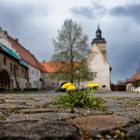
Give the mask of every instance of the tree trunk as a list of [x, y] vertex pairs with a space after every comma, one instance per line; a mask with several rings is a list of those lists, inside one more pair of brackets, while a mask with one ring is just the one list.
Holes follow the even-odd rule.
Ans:
[[73, 66], [74, 68], [73, 64], [74, 66], [73, 61], [73, 57], [72, 44], [71, 47], [71, 52], [70, 50], [71, 56], [71, 83], [73, 83], [74, 75], [74, 71], [73, 68], [74, 70]]

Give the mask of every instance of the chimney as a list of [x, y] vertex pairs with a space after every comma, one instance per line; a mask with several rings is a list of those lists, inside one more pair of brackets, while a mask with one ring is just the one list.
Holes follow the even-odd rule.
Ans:
[[15, 38], [15, 40], [18, 44], [19, 41], [18, 38]]
[[8, 36], [6, 35], [8, 34], [7, 31], [4, 31], [4, 35]]

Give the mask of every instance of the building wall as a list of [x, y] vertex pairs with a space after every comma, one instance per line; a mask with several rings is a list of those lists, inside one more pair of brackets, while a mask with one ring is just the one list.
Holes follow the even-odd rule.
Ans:
[[41, 71], [38, 69], [37, 69], [34, 67], [30, 65], [29, 66], [29, 74], [28, 72], [29, 76], [29, 81], [30, 85], [28, 85], [32, 88], [36, 88], [41, 89], [42, 85], [41, 84], [41, 80], [40, 82], [41, 78]]
[[[28, 83], [27, 79], [21, 78], [19, 76], [18, 81], [21, 89], [27, 88], [27, 83]], [[12, 75], [11, 77], [11, 82], [10, 80], [11, 89], [16, 88], [17, 88], [16, 81], [15, 83], [15, 79]]]
[[138, 88], [135, 88], [135, 92], [136, 92], [140, 93], [140, 87], [136, 87]]
[[16, 67], [16, 73], [18, 82], [20, 86], [21, 89], [26, 88], [26, 86], [28, 79], [28, 70], [19, 64], [13, 59], [7, 56], [1, 52], [0, 53], [0, 72], [4, 70], [7, 71], [10, 77], [10, 89], [16, 88], [17, 86], [16, 87], [15, 77], [15, 73], [14, 75], [15, 69], [15, 65]]
[[127, 83], [126, 87], [127, 91], [132, 92], [133, 90], [132, 84], [131, 83]]
[[140, 87], [133, 87], [132, 83], [127, 83], [126, 86], [127, 91], [132, 92], [140, 92]]
[[111, 89], [110, 86], [110, 67], [107, 61], [106, 48], [107, 48], [105, 43], [101, 43], [103, 44], [94, 44], [92, 45], [92, 49], [89, 55], [87, 56], [89, 67], [92, 71], [94, 73], [96, 73], [95, 79], [92, 80], [94, 81], [90, 81], [86, 82], [86, 84], [90, 82], [91, 82], [95, 81], [94, 82], [100, 85], [100, 88], [105, 90], [109, 90]]
[[[23, 75], [22, 70], [19, 69], [21, 69], [19, 66], [18, 75], [18, 79], [22, 84], [20, 85], [24, 88], [25, 87], [33, 88], [37, 88], [40, 89], [42, 87], [41, 78], [41, 71], [38, 66], [36, 66], [38, 61], [37, 60], [32, 54], [23, 47], [20, 44], [17, 40], [16, 38], [15, 40], [10, 37], [10, 35], [8, 38], [8, 33], [0, 28], [0, 42], [2, 43], [13, 51], [17, 54], [21, 54], [19, 56], [28, 64], [29, 68], [29, 70], [27, 74], [25, 75], [28, 76], [27, 80], [26, 81], [24, 77], [21, 76]], [[11, 82], [13, 86], [14, 88], [15, 86], [15, 81], [13, 81], [13, 77], [12, 76]], [[9, 70], [8, 66], [6, 66], [6, 69]], [[27, 58], [26, 56], [27, 54]]]
[[[0, 52], [0, 72], [4, 70], [5, 71], [9, 74], [10, 78], [10, 89], [17, 88], [15, 80], [15, 72], [16, 74], [17, 80], [21, 89], [26, 88], [26, 86], [28, 79], [28, 69], [19, 64], [13, 57], [8, 56], [5, 52], [1, 51]], [[11, 44], [7, 39], [7, 35], [6, 35], [7, 33], [0, 28], [0, 43], [6, 46], [7, 47], [19, 56], [19, 55], [15, 49], [11, 47], [13, 46]]]
[[47, 89], [53, 89], [60, 86], [63, 81], [59, 81], [55, 78], [52, 78], [50, 77], [51, 73], [46, 73], [48, 72], [44, 73], [43, 78], [42, 78], [44, 82], [44, 88]]

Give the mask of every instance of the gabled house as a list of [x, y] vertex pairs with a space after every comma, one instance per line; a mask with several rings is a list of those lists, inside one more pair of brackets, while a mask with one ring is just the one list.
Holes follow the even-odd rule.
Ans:
[[11, 48], [12, 48], [18, 53], [21, 60], [25, 62], [28, 66], [28, 81], [26, 85], [26, 88], [34, 88], [41, 89], [42, 87], [42, 83], [41, 76], [42, 68], [39, 62], [36, 58], [30, 51], [25, 48], [19, 43], [18, 39], [14, 39], [10, 36], [8, 34], [5, 30], [4, 32], [1, 28], [1, 33], [2, 31], [5, 36], [5, 39], [9, 42], [11, 43]]
[[58, 83], [57, 79], [49, 77], [51, 76], [49, 75], [56, 73], [57, 71], [55, 67], [56, 66], [57, 66], [59, 65], [55, 62], [44, 62], [46, 61], [40, 63], [43, 69], [43, 78], [42, 76], [44, 83], [44, 88], [47, 89], [53, 89], [58, 86], [59, 86], [59, 81]]
[[[66, 80], [62, 80], [61, 75], [62, 77], [61, 73], [65, 73], [67, 77], [67, 79], [66, 77], [67, 80], [70, 75], [69, 71], [70, 69], [70, 62], [61, 62], [51, 61], [47, 62], [49, 61], [45, 61], [40, 63], [42, 65], [44, 72], [43, 70], [44, 76], [43, 80], [45, 84], [44, 87], [45, 85], [45, 89], [53, 89], [60, 86], [62, 83], [68, 81]], [[78, 62], [74, 62], [74, 68], [77, 69], [80, 67], [80, 63]], [[63, 79], [65, 79], [64, 76], [63, 74]], [[75, 84], [77, 84], [76, 81]]]
[[132, 92], [140, 92], [140, 70], [136, 72], [131, 78], [126, 81], [126, 85], [127, 91]]
[[0, 28], [0, 88], [4, 88], [8, 90], [11, 90], [15, 88], [22, 88], [20, 89], [26, 88], [26, 85], [28, 81], [28, 65], [21, 59], [19, 55], [16, 51], [16, 50], [11, 47], [11, 43], [7, 40], [6, 41], [6, 37], [4, 33]]

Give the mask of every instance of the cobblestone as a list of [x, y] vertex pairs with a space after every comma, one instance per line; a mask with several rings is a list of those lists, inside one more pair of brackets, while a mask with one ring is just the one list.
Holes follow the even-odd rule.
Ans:
[[[58, 108], [50, 103], [54, 101], [57, 96], [61, 94], [67, 94], [65, 93], [60, 93], [60, 94], [52, 92], [48, 93], [45, 91], [39, 93], [11, 94], [1, 94], [0, 99], [0, 139], [25, 139], [32, 140], [51, 139], [49, 140], [64, 139], [86, 139], [85, 135], [92, 136], [95, 139], [112, 139], [124, 137], [125, 135], [131, 137], [135, 137], [136, 139], [140, 139], [140, 137], [137, 133], [139, 132], [140, 116], [140, 94], [120, 93], [95, 93], [95, 96], [99, 96], [104, 98], [106, 100], [107, 110], [104, 111], [91, 109], [92, 110], [86, 109], [75, 109], [74, 113], [71, 113], [71, 110], [68, 109]], [[87, 130], [86, 134], [85, 134], [85, 130], [83, 132], [83, 128]]]

